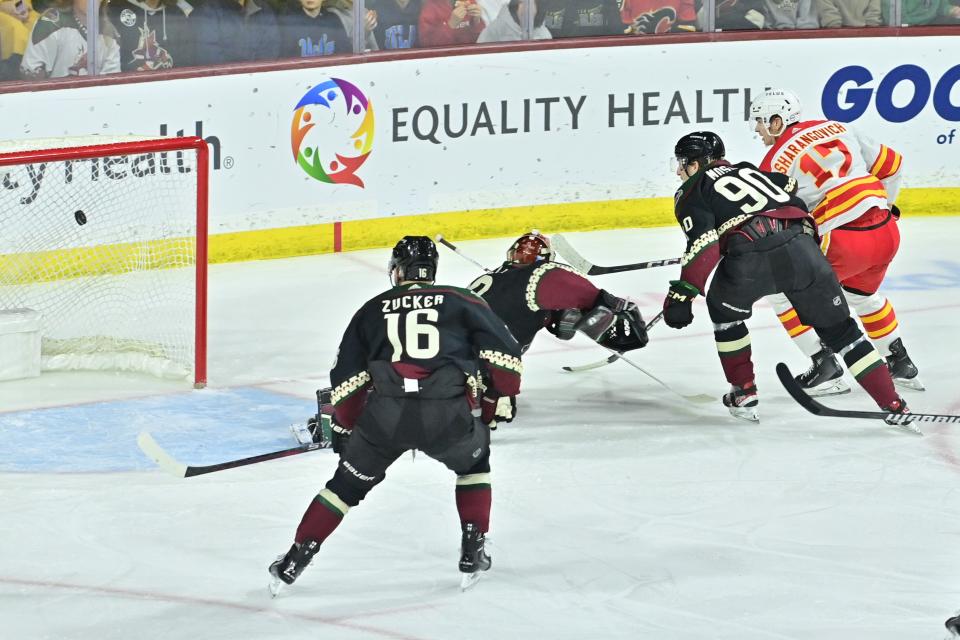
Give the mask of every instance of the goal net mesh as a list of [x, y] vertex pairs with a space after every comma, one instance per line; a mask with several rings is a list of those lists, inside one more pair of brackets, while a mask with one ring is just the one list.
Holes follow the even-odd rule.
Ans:
[[[99, 138], [69, 139], [0, 144], [0, 309], [34, 309], [41, 314], [42, 369], [49, 370], [106, 369], [144, 372], [163, 377], [193, 378], [197, 374], [198, 149], [144, 151], [143, 142]], [[33, 161], [12, 160], [15, 151], [63, 149], [63, 157]], [[75, 155], [91, 145], [108, 145], [91, 158], [80, 158]]]

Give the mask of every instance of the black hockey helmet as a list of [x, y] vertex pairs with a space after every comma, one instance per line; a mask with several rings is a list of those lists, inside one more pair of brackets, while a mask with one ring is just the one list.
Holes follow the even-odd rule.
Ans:
[[394, 246], [388, 265], [388, 274], [392, 284], [396, 285], [404, 281], [424, 281], [432, 283], [435, 279], [439, 255], [433, 240], [425, 236], [405, 236]]
[[715, 161], [722, 159], [725, 155], [725, 147], [723, 141], [716, 133], [708, 131], [701, 131], [688, 134], [680, 138], [675, 145], [674, 154], [681, 168], [685, 168], [689, 163], [695, 161], [699, 163], [701, 167]]

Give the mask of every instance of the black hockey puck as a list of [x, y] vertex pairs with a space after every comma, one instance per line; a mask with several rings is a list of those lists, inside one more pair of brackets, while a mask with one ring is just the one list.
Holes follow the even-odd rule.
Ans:
[[82, 225], [86, 224], [87, 220], [85, 213], [81, 210], [77, 210], [74, 214], [75, 219], [78, 225]]

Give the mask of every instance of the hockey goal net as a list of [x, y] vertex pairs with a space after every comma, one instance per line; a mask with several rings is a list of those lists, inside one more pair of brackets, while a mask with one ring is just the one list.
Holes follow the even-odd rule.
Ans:
[[144, 372], [163, 377], [192, 378], [198, 387], [206, 383], [207, 176], [207, 146], [201, 138], [111, 139], [96, 137], [0, 142], [0, 310], [32, 309], [40, 313], [42, 370], [119, 370]]

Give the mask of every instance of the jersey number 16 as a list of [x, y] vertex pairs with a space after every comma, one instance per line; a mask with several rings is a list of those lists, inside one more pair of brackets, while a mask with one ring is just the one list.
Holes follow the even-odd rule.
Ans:
[[[438, 309], [429, 308], [416, 310], [405, 314], [397, 313], [384, 314], [387, 327], [387, 337], [393, 349], [391, 361], [395, 362], [400, 361], [405, 352], [410, 358], [419, 359], [430, 359], [435, 357], [439, 354], [440, 346], [440, 334], [436, 324], [440, 318]], [[401, 337], [401, 319], [403, 319], [403, 333]]]

